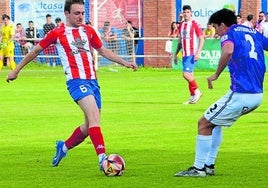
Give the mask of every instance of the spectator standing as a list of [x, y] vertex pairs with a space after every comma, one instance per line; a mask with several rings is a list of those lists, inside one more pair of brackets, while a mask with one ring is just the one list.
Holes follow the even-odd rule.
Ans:
[[197, 83], [194, 77], [194, 69], [195, 65], [199, 58], [202, 48], [204, 44], [204, 37], [202, 29], [200, 25], [196, 21], [192, 19], [192, 10], [190, 5], [184, 5], [183, 8], [183, 12], [184, 20], [179, 26], [178, 30], [179, 36], [181, 40], [183, 52], [183, 56], [182, 60], [183, 66], [183, 76], [186, 81], [187, 81], [190, 94], [190, 99], [183, 104], [196, 104], [202, 95], [202, 94], [198, 87]]
[[0, 71], [1, 71], [4, 64], [4, 60], [5, 56], [7, 60], [7, 65], [10, 66], [11, 70], [13, 70], [16, 68], [16, 64], [14, 60], [14, 43], [15, 29], [13, 24], [11, 23], [10, 18], [7, 14], [3, 14], [5, 15], [2, 15], [2, 20], [4, 23], [0, 30], [0, 39], [1, 43], [0, 48]]
[[95, 48], [99, 54], [128, 68], [132, 68], [133, 70], [137, 70], [137, 65], [131, 62], [127, 62], [103, 46], [101, 41], [94, 29], [90, 26], [83, 24], [84, 12], [84, 0], [65, 0], [64, 11], [66, 18], [66, 24], [62, 24], [51, 31], [35, 46], [31, 52], [27, 54], [23, 60], [18, 65], [16, 69], [8, 74], [7, 81], [15, 80], [18, 76], [19, 72], [45, 48], [51, 44], [56, 43], [62, 61], [67, 87], [72, 98], [78, 104], [82, 111], [84, 116], [84, 122], [76, 128], [68, 139], [64, 141], [57, 141], [56, 146], [56, 152], [52, 162], [52, 166], [58, 166], [63, 157], [65, 157], [68, 151], [83, 142], [88, 137], [90, 137], [99, 161], [99, 168], [102, 169], [102, 163], [106, 156], [106, 151], [103, 137], [100, 126], [100, 116], [101, 102], [100, 87], [99, 87], [92, 57], [91, 47]]
[[130, 21], [128, 21], [125, 23], [126, 27], [127, 28], [123, 29], [122, 37], [126, 40], [126, 48], [128, 55], [132, 56], [136, 51], [136, 46], [138, 42], [138, 40], [134, 40], [139, 37], [139, 32], [137, 28], [132, 26], [132, 22]]
[[237, 20], [237, 24], [242, 24], [243, 23], [242, 18], [240, 14], [239, 14], [236, 16]]
[[261, 24], [261, 28], [260, 29], [262, 34], [266, 37], [268, 37], [268, 14], [267, 12], [265, 21]]
[[46, 22], [43, 26], [43, 35], [45, 36], [47, 33], [55, 28], [55, 24], [52, 22], [52, 16], [49, 14], [47, 14], [46, 17]]
[[60, 25], [62, 22], [61, 18], [57, 17], [55, 20], [56, 26], [60, 26]]
[[[174, 52], [173, 60], [176, 65], [177, 63], [177, 56], [179, 52], [182, 48], [182, 45], [181, 40], [182, 39], [178, 38], [178, 42], [175, 53]], [[179, 25], [184, 21], [184, 17], [182, 13], [180, 13], [178, 18], [178, 22], [176, 22], [177, 26], [178, 29], [179, 27]], [[177, 38], [179, 34], [177, 33]], [[178, 30], [177, 28], [177, 32], [178, 32], [179, 32]]]
[[268, 21], [268, 13], [266, 13], [265, 20], [266, 21]]
[[255, 25], [255, 29], [261, 33], [262, 33], [262, 28], [261, 30], [262, 25], [265, 21], [266, 20], [265, 15], [263, 11], [260, 11], [259, 14], [259, 18], [256, 23]]
[[[56, 56], [56, 48], [54, 44], [51, 44], [49, 47], [44, 49], [44, 53], [46, 56], [46, 61], [48, 66], [56, 66], [56, 64], [57, 60], [55, 56]], [[43, 26], [43, 35], [45, 36], [47, 33], [55, 28], [55, 25], [52, 21], [52, 16], [49, 14], [47, 14], [46, 17], [46, 22]]]
[[178, 17], [178, 21], [175, 23], [177, 23], [177, 27], [179, 27], [180, 23], [181, 23], [185, 20], [184, 19], [183, 13], [180, 13]]
[[247, 16], [247, 17], [244, 23], [242, 24], [244, 25], [251, 28], [254, 28], [253, 20], [253, 16], [254, 15], [250, 14], [248, 15]]
[[173, 21], [170, 26], [170, 29], [167, 36], [171, 38], [177, 38], [178, 36], [178, 26], [177, 22]]
[[268, 37], [268, 21], [266, 18], [265, 23], [264, 21], [261, 25], [261, 29], [262, 33], [265, 37]]
[[172, 40], [174, 38], [178, 38], [178, 27], [176, 22], [174, 21], [173, 21], [170, 26], [170, 29], [167, 35], [167, 36], [172, 39], [169, 39], [170, 40], [166, 41], [165, 50], [169, 55], [171, 58], [172, 56]]
[[27, 54], [27, 49], [25, 48], [26, 40], [26, 34], [24, 29], [21, 23], [17, 23], [16, 26], [15, 34], [14, 39], [15, 43], [17, 43], [19, 47], [21, 52], [20, 54], [23, 55]]
[[108, 49], [112, 50], [115, 53], [117, 53], [118, 47], [116, 39], [117, 39], [117, 35], [115, 31], [111, 26], [110, 22], [109, 21], [105, 21], [103, 27], [102, 31], [101, 32], [101, 36], [103, 40], [106, 44]]
[[31, 20], [29, 21], [28, 22], [28, 28], [26, 28], [26, 38], [28, 39], [25, 45], [24, 45], [25, 47], [28, 51], [29, 53], [30, 51], [37, 42], [36, 41], [37, 38], [40, 38], [39, 32], [35, 29], [34, 24], [35, 23]]
[[222, 52], [217, 69], [213, 75], [207, 78], [209, 90], [214, 88], [212, 82], [217, 80], [226, 67], [227, 65], [230, 73], [231, 84], [228, 92], [222, 97], [209, 107], [204, 114], [198, 121], [198, 134], [196, 140], [195, 158], [193, 166], [184, 171], [176, 173], [175, 176], [192, 177], [204, 177], [208, 175], [215, 175], [215, 161], [218, 154], [219, 148], [222, 141], [222, 127], [230, 127], [241, 117], [249, 113], [258, 108], [261, 103], [263, 96], [263, 85], [266, 68], [265, 65], [264, 50], [268, 50], [268, 38], [263, 37], [260, 33], [243, 25], [236, 24], [236, 17], [234, 13], [227, 9], [222, 9], [212, 14], [209, 21], [215, 27], [216, 31], [221, 37], [221, 42]]

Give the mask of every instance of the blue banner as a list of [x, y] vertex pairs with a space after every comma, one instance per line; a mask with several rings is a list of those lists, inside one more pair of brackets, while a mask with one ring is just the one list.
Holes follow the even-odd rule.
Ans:
[[200, 3], [200, 0], [175, 0], [176, 6], [176, 18], [178, 21], [178, 16], [182, 11], [183, 4], [184, 5], [190, 5], [192, 9], [192, 13], [193, 19], [194, 19], [199, 23], [201, 24], [202, 28], [206, 28], [207, 23], [210, 16], [216, 11], [223, 8], [227, 8], [232, 10], [236, 12], [237, 15], [240, 11], [241, 4], [241, 0], [219, 0], [215, 1], [207, 0], [202, 0], [202, 3]]

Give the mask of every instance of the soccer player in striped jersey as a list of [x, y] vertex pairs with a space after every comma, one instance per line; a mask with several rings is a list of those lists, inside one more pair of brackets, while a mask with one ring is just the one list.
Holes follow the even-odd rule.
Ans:
[[263, 85], [266, 68], [264, 54], [264, 50], [268, 50], [268, 39], [256, 30], [243, 25], [235, 24], [237, 23], [236, 16], [233, 11], [226, 9], [222, 9], [212, 14], [208, 23], [212, 23], [215, 28], [217, 33], [221, 36], [221, 44], [222, 52], [216, 72], [211, 76], [207, 78], [209, 90], [214, 88], [212, 82], [218, 79], [223, 70], [228, 66], [231, 82], [230, 88], [228, 92], [208, 108], [198, 122], [198, 134], [196, 139], [195, 160], [193, 166], [186, 170], [176, 173], [175, 176], [191, 176], [204, 177], [207, 175], [214, 175], [215, 173], [214, 165], [222, 139], [222, 127], [230, 127], [243, 115], [247, 114], [258, 108], [261, 103], [263, 96]]
[[17, 78], [18, 75], [22, 68], [35, 58], [40, 52], [51, 44], [55, 43], [59, 53], [66, 78], [66, 82], [68, 90], [72, 98], [79, 106], [83, 112], [85, 118], [83, 123], [77, 127], [75, 129], [68, 139], [56, 142], [56, 152], [52, 162], [52, 166], [58, 166], [62, 158], [65, 157], [68, 151], [82, 142], [89, 136], [94, 147], [99, 160], [99, 168], [101, 169], [102, 162], [106, 157], [105, 145], [102, 133], [100, 127], [100, 117], [101, 101], [100, 88], [98, 84], [96, 72], [93, 57], [93, 48], [97, 50], [100, 55], [135, 71], [136, 71], [138, 67], [135, 63], [125, 61], [110, 50], [105, 48], [93, 27], [83, 24], [84, 12], [84, 0], [65, 0], [64, 13], [66, 17], [66, 24], [63, 23], [46, 34], [46, 36], [35, 46], [31, 52], [27, 54], [23, 60], [19, 63], [16, 69], [8, 74], [7, 80], [8, 82]]
[[179, 27], [178, 28], [178, 35], [180, 38], [182, 44], [183, 56], [182, 60], [183, 66], [183, 75], [184, 79], [188, 82], [188, 86], [190, 93], [190, 99], [183, 104], [196, 104], [202, 95], [201, 91], [199, 90], [198, 86], [194, 77], [194, 67], [200, 56], [201, 51], [204, 44], [204, 37], [202, 29], [200, 25], [196, 21], [192, 19], [192, 13], [191, 6], [187, 5], [183, 5], [183, 13], [184, 21], [180, 23]]

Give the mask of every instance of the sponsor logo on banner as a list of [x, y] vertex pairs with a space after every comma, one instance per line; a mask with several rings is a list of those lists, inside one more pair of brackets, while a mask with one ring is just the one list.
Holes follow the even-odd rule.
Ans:
[[[193, 19], [194, 19], [201, 24], [202, 28], [206, 28], [206, 26], [210, 16], [215, 12], [223, 8], [226, 8], [236, 12], [237, 15], [238, 9], [239, 0], [219, 0], [215, 1], [207, 0], [203, 0], [201, 4], [200, 1], [201, 0], [182, 0], [182, 6], [185, 5], [190, 5], [192, 9], [192, 13]], [[176, 7], [179, 8], [182, 12], [182, 7]]]
[[209, 64], [210, 66], [217, 65], [218, 65], [219, 60], [221, 55], [221, 50], [202, 50], [200, 55], [200, 59], [206, 60]]
[[35, 6], [35, 9], [36, 13], [47, 13], [52, 12], [50, 13], [60, 12], [62, 13], [64, 9], [64, 2], [44, 2], [40, 1], [42, 2], [37, 2]]
[[59, 17], [64, 21], [65, 21], [64, 10], [64, 6], [65, 0], [30, 0], [32, 1], [26, 0], [18, 0], [14, 1], [14, 9], [15, 7], [14, 16], [15, 20], [13, 21], [16, 23], [22, 23], [22, 24], [25, 29], [28, 27], [28, 21], [32, 20], [33, 22], [34, 20], [35, 27], [39, 29], [42, 29], [43, 25], [46, 21], [46, 17], [45, 19], [46, 14], [51, 14], [52, 18], [52, 22], [54, 22], [57, 17]]

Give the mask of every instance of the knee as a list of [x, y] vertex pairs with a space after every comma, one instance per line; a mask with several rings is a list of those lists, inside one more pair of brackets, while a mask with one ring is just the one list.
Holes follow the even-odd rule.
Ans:
[[198, 122], [198, 134], [201, 135], [210, 135], [212, 134], [213, 126], [209, 121], [204, 118], [204, 116], [200, 118]]
[[183, 72], [183, 75], [184, 79], [185, 79], [190, 82], [191, 81], [193, 80], [193, 76], [192, 73], [187, 72]]
[[187, 72], [183, 72], [183, 77], [186, 81], [187, 80], [189, 79], [189, 76]]

